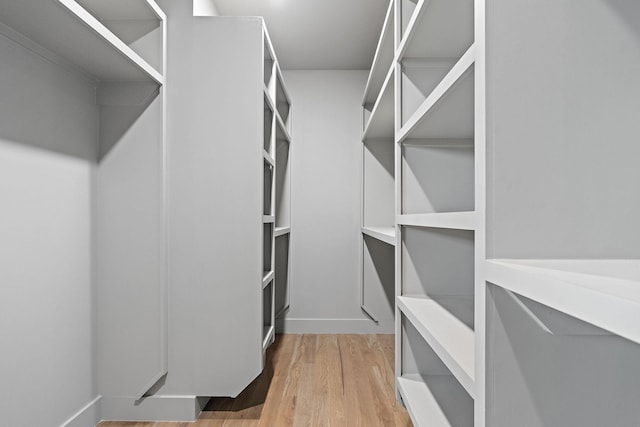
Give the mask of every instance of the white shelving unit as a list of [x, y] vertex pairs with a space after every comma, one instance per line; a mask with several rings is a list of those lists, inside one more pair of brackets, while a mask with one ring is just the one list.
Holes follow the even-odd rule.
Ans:
[[[47, 104], [47, 96], [64, 94], [63, 101], [46, 111], [33, 104], [27, 111], [7, 93], [3, 94], [3, 113], [17, 114], [21, 123], [2, 123], [2, 134], [16, 136], [18, 141], [61, 154], [59, 160], [70, 158], [90, 165], [93, 177], [85, 183], [91, 194], [90, 222], [92, 229], [89, 250], [94, 258], [90, 266], [93, 276], [91, 308], [96, 310], [97, 389], [104, 402], [122, 401], [128, 409], [167, 374], [167, 268], [165, 138], [165, 66], [166, 16], [153, 0], [138, 0], [105, 2], [93, 0], [10, 1], [0, 3], [0, 32], [2, 37], [12, 42], [15, 49], [2, 51], [8, 56], [0, 59], [14, 70], [3, 84], [26, 93], [36, 85], [46, 85], [39, 89], [42, 98], [38, 103]], [[23, 63], [12, 64], [14, 57], [11, 52], [35, 56], [48, 62], [39, 66], [66, 74], [65, 83], [51, 88], [54, 78], [37, 81], [32, 71], [17, 73]], [[92, 93], [91, 102], [85, 102], [82, 93]], [[119, 416], [105, 409], [104, 417]], [[60, 251], [65, 252], [64, 246], [72, 242], [60, 242]], [[49, 131], [42, 123], [56, 123]], [[74, 217], [72, 222], [82, 224], [82, 218]]]
[[[484, 414], [484, 358], [478, 355], [484, 352], [484, 282], [481, 268], [484, 264], [484, 190], [484, 2], [471, 0], [452, 1], [440, 0], [393, 0], [389, 7], [364, 98], [363, 167], [363, 235], [394, 245], [394, 278], [390, 279], [396, 298], [396, 370], [399, 395], [405, 403], [415, 425], [482, 426]], [[370, 93], [371, 88], [378, 89], [377, 95]]]
[[276, 88], [277, 106], [275, 137], [275, 199], [274, 264], [275, 277], [274, 282], [274, 320], [281, 319], [289, 309], [290, 303], [290, 251], [291, 217], [291, 115], [291, 100], [283, 80], [282, 73], [276, 60], [275, 65], [277, 79], [274, 83]]
[[381, 330], [391, 332], [394, 307], [387, 302], [393, 300], [394, 274], [393, 248], [396, 243], [394, 208], [395, 179], [393, 142], [395, 129], [394, 120], [394, 72], [393, 60], [395, 55], [394, 14], [394, 2], [390, 1], [382, 28], [376, 51], [362, 100], [363, 112], [363, 121], [361, 169], [362, 173], [361, 186], [361, 266], [360, 289], [362, 310]]
[[[639, 23], [640, 5], [635, 1], [604, 2], [574, 14], [583, 3], [568, 0], [560, 9], [551, 1], [533, 3], [518, 0], [492, 2], [492, 13], [487, 15], [489, 53], [487, 57], [489, 113], [487, 148], [492, 167], [488, 169], [487, 261], [484, 267], [487, 284], [487, 426], [529, 425], [631, 426], [637, 423], [640, 413], [637, 403], [640, 396], [639, 271], [640, 203], [636, 185], [639, 179], [637, 135], [640, 129], [635, 112], [640, 89], [634, 70], [640, 70], [640, 48]], [[549, 76], [535, 70], [553, 69]], [[545, 22], [543, 31], [535, 23]]]
[[[185, 349], [176, 356], [172, 378], [163, 393], [203, 396], [236, 396], [261, 373], [264, 367], [266, 350], [275, 340], [276, 318], [288, 308], [288, 243], [291, 230], [290, 199], [291, 131], [292, 107], [275, 52], [262, 18], [197, 16], [177, 23], [176, 28], [194, 36], [187, 41], [188, 48], [175, 53], [174, 61], [184, 61], [185, 67], [177, 67], [172, 79], [187, 96], [176, 96], [175, 114], [173, 128], [180, 143], [174, 147], [174, 177], [175, 259], [171, 266], [176, 284], [174, 313], [176, 337]], [[206, 325], [206, 339], [194, 331], [194, 324]]]

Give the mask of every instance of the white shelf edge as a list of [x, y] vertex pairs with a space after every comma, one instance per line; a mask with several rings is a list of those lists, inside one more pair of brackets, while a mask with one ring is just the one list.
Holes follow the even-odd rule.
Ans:
[[288, 234], [290, 234], [291, 228], [289, 227], [277, 227], [275, 228], [274, 237], [279, 237]]
[[396, 219], [397, 225], [409, 226], [454, 229], [463, 230], [475, 230], [477, 226], [477, 214], [473, 211], [465, 212], [453, 212], [439, 213], [417, 214], [409, 214], [397, 215]]
[[404, 33], [402, 36], [397, 50], [399, 58], [403, 58], [408, 48], [409, 44], [415, 35], [419, 27], [419, 23], [423, 18], [425, 12], [427, 8], [431, 1], [429, 0], [420, 0], [413, 12], [408, 23]]
[[264, 224], [273, 223], [275, 222], [275, 215], [264, 215], [263, 214], [262, 221]]
[[[362, 103], [364, 105], [366, 102], [367, 96], [370, 90], [373, 77], [375, 73], [381, 65], [379, 64], [382, 53], [382, 49], [387, 38], [390, 37], [393, 39], [393, 22], [394, 16], [393, 9], [394, 1], [391, 0], [388, 7], [383, 24], [383, 25], [370, 70], [365, 87]], [[392, 43], [392, 51], [393, 51], [393, 41]], [[392, 57], [395, 56], [393, 52]], [[392, 65], [394, 62], [392, 58]]]
[[463, 323], [432, 299], [425, 298], [398, 296], [397, 301], [398, 307], [440, 358], [472, 398], [476, 396], [474, 375], [475, 369], [475, 338], [474, 331]]
[[275, 276], [275, 272], [272, 270], [263, 275], [262, 282], [262, 286], [263, 290], [270, 282], [272, 282]]
[[291, 143], [291, 136], [282, 119], [278, 111], [275, 111], [275, 115], [277, 124], [279, 128], [283, 133], [286, 141]]
[[360, 228], [362, 233], [388, 244], [394, 246], [396, 245], [396, 238], [395, 227], [368, 227], [364, 226]]
[[639, 281], [627, 280], [597, 275], [546, 268], [521, 265], [516, 262], [525, 260], [509, 260], [494, 259], [485, 261], [486, 281], [539, 303], [613, 333], [636, 343], [640, 343], [640, 300], [637, 296]]
[[276, 110], [275, 107], [274, 102], [267, 86], [263, 83], [263, 91], [265, 99], [269, 108], [274, 115], [276, 114]]
[[446, 417], [437, 400], [424, 380], [418, 375], [396, 377], [397, 388], [400, 394], [414, 425], [418, 427], [452, 427], [449, 421]]
[[385, 94], [388, 90], [392, 90], [391, 85], [393, 81], [393, 77], [395, 70], [395, 65], [392, 63], [384, 81], [377, 99], [375, 103], [363, 132], [362, 136], [362, 140], [366, 140], [368, 137], [370, 132], [371, 126], [378, 114], [379, 109], [380, 105], [383, 101]]
[[263, 157], [266, 162], [271, 166], [275, 168], [275, 160], [267, 151], [263, 149]]
[[452, 88], [475, 62], [475, 45], [472, 45], [438, 84], [422, 103], [411, 116], [400, 130], [396, 139], [396, 142], [400, 143], [408, 137], [408, 136], [444, 97], [447, 92]]
[[165, 21], [167, 20], [167, 16], [157, 3], [153, 0], [145, 0], [145, 2], [156, 16], [161, 20]]
[[262, 348], [264, 352], [268, 347], [274, 340], [275, 336], [275, 328], [274, 326], [270, 326], [262, 341]]
[[284, 77], [280, 68], [279, 63], [276, 59], [275, 63], [276, 71], [276, 79], [279, 79], [281, 88], [282, 88], [284, 95], [290, 107], [291, 105], [291, 98], [289, 94], [288, 90], [284, 81]]
[[164, 85], [164, 76], [148, 63], [105, 26], [96, 18], [74, 0], [56, 0], [83, 24], [95, 33], [138, 68], [146, 74], [153, 80], [160, 85]]

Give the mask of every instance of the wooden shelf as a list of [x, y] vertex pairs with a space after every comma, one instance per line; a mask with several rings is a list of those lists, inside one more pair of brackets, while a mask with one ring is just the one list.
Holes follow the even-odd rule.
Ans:
[[279, 237], [285, 235], [290, 234], [291, 228], [287, 226], [288, 227], [276, 227], [275, 230], [274, 237]]
[[[10, 28], [2, 33], [18, 32], [9, 36], [22, 44], [31, 44], [30, 48], [37, 50], [45, 49], [64, 62], [99, 81], [150, 81], [160, 84], [164, 84], [164, 78], [161, 72], [155, 69], [138, 54], [77, 2], [73, 0], [38, 1], [12, 0], [0, 3], [0, 14], [4, 24]], [[101, 4], [95, 1], [89, 2], [101, 11], [109, 11], [111, 15], [126, 16], [139, 14], [141, 10], [158, 20], [163, 20], [164, 16], [158, 8], [151, 8], [151, 4], [143, 0], [133, 0], [129, 2], [120, 1]]]
[[477, 225], [475, 212], [448, 212], [444, 213], [412, 214], [397, 215], [397, 224], [405, 226], [410, 226], [455, 229], [466, 230], [475, 230]]
[[489, 282], [542, 304], [640, 344], [640, 260], [532, 260], [496, 259], [486, 261], [486, 277]]
[[393, 64], [388, 71], [381, 90], [372, 110], [364, 130], [362, 137], [363, 141], [369, 139], [386, 139], [393, 140], [394, 136], [394, 99], [393, 94], [394, 68]]
[[398, 307], [409, 320], [461, 384], [471, 397], [475, 397], [475, 386], [474, 382], [475, 368], [474, 331], [433, 299], [418, 297], [399, 296], [397, 299]]
[[459, 60], [400, 129], [396, 141], [401, 142], [408, 138], [417, 139], [450, 139], [469, 140], [474, 138], [474, 82], [472, 69], [475, 59], [475, 49], [473, 45]]
[[396, 245], [396, 236], [395, 227], [362, 227], [361, 230], [362, 233], [388, 244], [394, 246]]
[[393, 1], [390, 1], [376, 50], [371, 68], [365, 88], [363, 100], [363, 106], [368, 109], [372, 109], [385, 80], [388, 71], [392, 64], [394, 56], [394, 46], [393, 21], [394, 17], [393, 8]]
[[266, 272], [263, 272], [262, 285], [263, 290], [269, 283], [273, 281], [275, 273], [273, 272], [275, 271], [270, 271]]
[[453, 377], [446, 375], [433, 376], [405, 375], [396, 379], [398, 390], [415, 426], [444, 427], [473, 427], [473, 403], [457, 381]]

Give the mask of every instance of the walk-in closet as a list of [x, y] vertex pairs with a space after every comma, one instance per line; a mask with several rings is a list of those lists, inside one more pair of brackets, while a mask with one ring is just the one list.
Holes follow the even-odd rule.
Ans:
[[631, 0], [0, 0], [0, 427], [356, 427], [639, 427], [640, 419], [640, 2]]

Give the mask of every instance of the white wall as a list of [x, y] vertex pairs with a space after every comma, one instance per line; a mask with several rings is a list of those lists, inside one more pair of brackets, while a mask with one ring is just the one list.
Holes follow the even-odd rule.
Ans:
[[360, 161], [362, 112], [361, 101], [367, 76], [367, 71], [318, 71], [297, 70], [284, 72], [285, 83], [292, 99], [292, 138], [291, 151], [292, 213], [290, 299], [291, 306], [284, 323], [285, 332], [310, 333], [342, 333], [376, 332], [375, 324], [365, 317], [360, 308], [359, 286], [360, 198]]
[[[0, 426], [59, 426], [93, 400], [97, 394], [95, 370], [95, 305], [92, 284], [92, 204], [93, 168], [91, 159], [95, 157], [97, 128], [94, 87], [0, 35], [0, 201], [0, 325]], [[89, 424], [96, 419], [91, 414]]]

